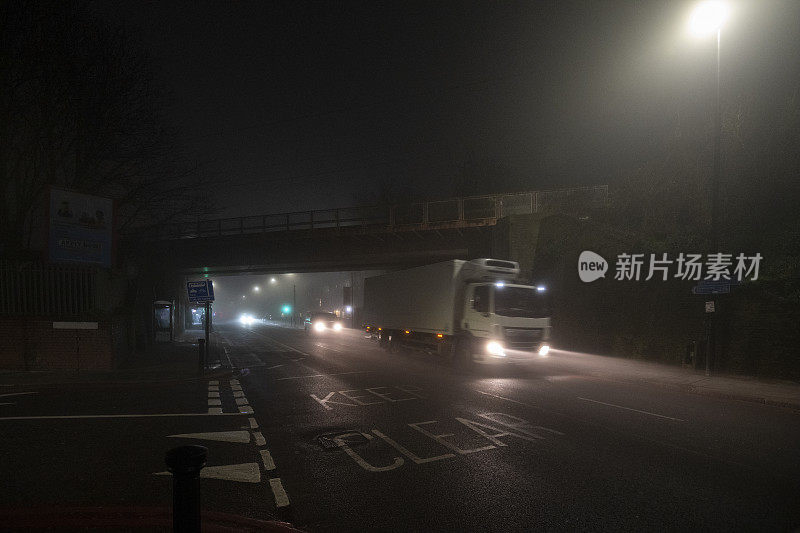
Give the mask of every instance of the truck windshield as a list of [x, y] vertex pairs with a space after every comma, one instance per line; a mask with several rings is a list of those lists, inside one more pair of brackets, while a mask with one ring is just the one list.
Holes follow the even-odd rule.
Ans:
[[495, 313], [502, 316], [534, 318], [545, 317], [549, 316], [549, 309], [547, 303], [547, 297], [542, 293], [537, 292], [534, 288], [522, 287], [497, 287], [494, 292], [495, 296]]

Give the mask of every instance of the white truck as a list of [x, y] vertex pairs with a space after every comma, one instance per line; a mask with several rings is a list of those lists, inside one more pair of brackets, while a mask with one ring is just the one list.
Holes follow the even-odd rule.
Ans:
[[466, 365], [507, 361], [528, 361], [548, 354], [551, 327], [545, 287], [518, 283], [519, 267], [517, 262], [494, 259], [476, 259], [471, 261], [453, 260], [366, 278], [364, 288], [364, 328], [391, 352], [402, 346], [412, 347], [439, 354]]

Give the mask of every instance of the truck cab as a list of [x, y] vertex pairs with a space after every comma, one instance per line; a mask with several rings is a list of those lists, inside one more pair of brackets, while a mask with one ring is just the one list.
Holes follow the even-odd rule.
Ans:
[[498, 281], [493, 283], [482, 282], [468, 284], [465, 289], [464, 309], [461, 328], [472, 340], [472, 351], [473, 359], [478, 362], [510, 361], [530, 358], [531, 351], [546, 356], [549, 350], [550, 324], [548, 300], [545, 287], [538, 287]]

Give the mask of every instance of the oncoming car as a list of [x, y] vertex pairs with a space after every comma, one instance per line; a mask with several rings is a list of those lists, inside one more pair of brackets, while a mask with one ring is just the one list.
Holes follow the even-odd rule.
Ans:
[[308, 333], [322, 333], [328, 331], [333, 331], [337, 332], [342, 330], [343, 326], [341, 321], [334, 313], [326, 312], [316, 312], [318, 313], [313, 313], [305, 319], [304, 323], [305, 331]]

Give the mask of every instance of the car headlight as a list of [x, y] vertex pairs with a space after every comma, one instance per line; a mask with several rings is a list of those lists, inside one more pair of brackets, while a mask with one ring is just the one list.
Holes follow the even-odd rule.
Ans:
[[490, 341], [486, 347], [488, 353], [492, 355], [499, 356], [505, 356], [505, 353], [503, 347], [499, 342], [495, 341]]
[[545, 344], [539, 348], [538, 352], [540, 356], [545, 356], [549, 353], [550, 349], [549, 345]]
[[325, 330], [325, 326], [323, 322], [318, 322], [313, 324], [315, 325], [313, 326], [316, 331], [323, 331]]
[[341, 331], [342, 329], [342, 327], [341, 323], [337, 323], [339, 322], [335, 323], [334, 322], [333, 329], [336, 331]]

